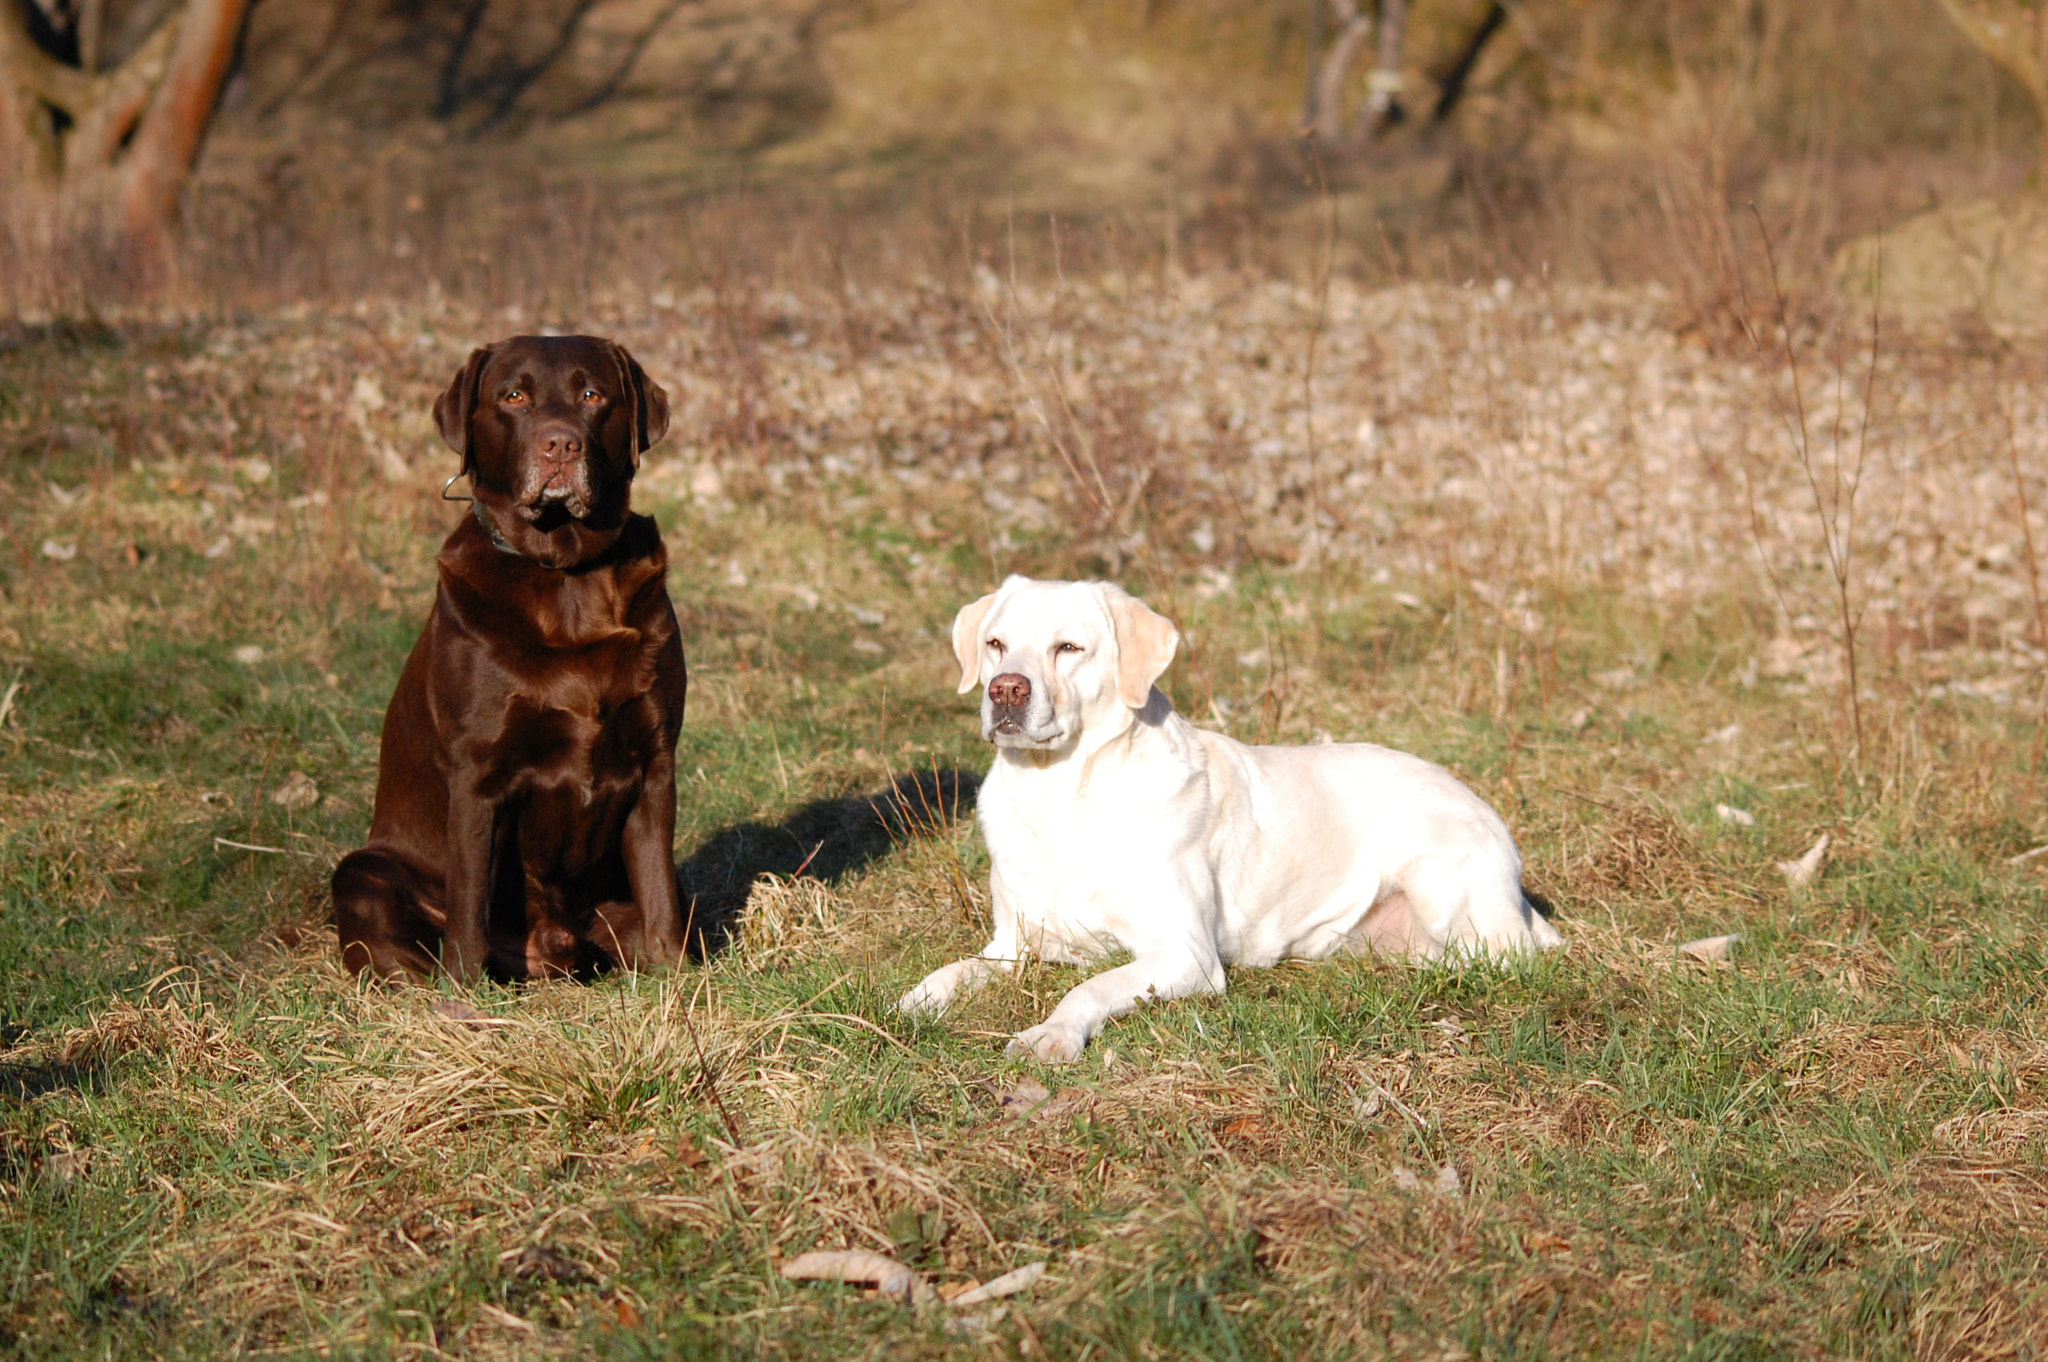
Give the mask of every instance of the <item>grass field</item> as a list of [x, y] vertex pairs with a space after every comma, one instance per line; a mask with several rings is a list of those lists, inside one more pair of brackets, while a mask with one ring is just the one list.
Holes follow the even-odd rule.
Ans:
[[[1796, 322], [1794, 355], [1675, 332], [1660, 296], [1492, 285], [1322, 290], [1225, 277], [1011, 281], [976, 272], [886, 285], [704, 287], [543, 315], [624, 339], [677, 398], [676, 434], [648, 460], [638, 498], [664, 525], [691, 665], [678, 852], [707, 896], [747, 897], [732, 949], [674, 974], [509, 990], [362, 989], [335, 967], [324, 881], [367, 826], [381, 711], [428, 602], [452, 459], [432, 440], [427, 406], [470, 346], [536, 318], [469, 314], [433, 297], [399, 306], [18, 327], [0, 338], [0, 1350], [12, 1355], [1402, 1357], [2041, 1357], [2048, 1349], [2048, 869], [2041, 783], [2048, 418], [2040, 356], [1977, 333], [1871, 339], [1857, 323]], [[1058, 1071], [1003, 1060], [1004, 1035], [1041, 1018], [1076, 972], [1028, 967], [936, 1023], [898, 1019], [889, 1002], [986, 931], [986, 862], [970, 814], [884, 827], [864, 801], [896, 778], [986, 766], [944, 639], [953, 610], [1010, 572], [1116, 576], [1183, 625], [1191, 645], [1164, 682], [1184, 712], [1250, 740], [1376, 739], [1444, 761], [1505, 811], [1570, 947], [1530, 965], [1456, 970], [1361, 958], [1236, 973], [1227, 995], [1138, 1011]], [[1042, 1261], [1048, 1276], [996, 1310], [907, 1305], [780, 1279], [778, 1264], [813, 1247], [887, 1250], [948, 1285]], [[1827, 834], [1825, 868], [1803, 888], [1779, 869]], [[1679, 943], [1740, 932], [1728, 961], [1695, 961]]]

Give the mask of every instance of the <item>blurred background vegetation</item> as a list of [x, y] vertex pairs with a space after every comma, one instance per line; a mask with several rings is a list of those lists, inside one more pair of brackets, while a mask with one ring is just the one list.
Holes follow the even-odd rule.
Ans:
[[[2028, 193], [2041, 154], [2039, 16], [2029, 0], [1415, 0], [1394, 45], [1372, 0], [404, 0], [0, 0], [0, 173], [7, 176], [1, 307], [69, 310], [169, 286], [245, 301], [529, 281], [647, 246], [664, 262], [702, 250], [778, 250], [807, 233], [920, 229], [939, 242], [1000, 241], [1017, 216], [1067, 219], [1081, 266], [1152, 255], [1181, 265], [1275, 265], [1328, 245], [1340, 267], [1364, 274], [1555, 274], [1604, 282], [1662, 281], [1705, 324], [1766, 232], [1790, 280], [1883, 276], [1902, 310], [1983, 310], [1992, 324], [2034, 300], [2025, 261], [2048, 254]], [[717, 204], [721, 245], [689, 247], [686, 225]], [[1888, 264], [1846, 248], [1883, 228], [1893, 234]]]

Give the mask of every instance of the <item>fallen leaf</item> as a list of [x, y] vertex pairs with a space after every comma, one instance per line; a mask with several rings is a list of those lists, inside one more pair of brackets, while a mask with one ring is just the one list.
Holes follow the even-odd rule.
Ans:
[[493, 1305], [483, 1304], [478, 1307], [479, 1314], [504, 1328], [523, 1333], [533, 1333], [536, 1327], [530, 1322]]
[[637, 1328], [642, 1322], [642, 1313], [633, 1301], [623, 1296], [616, 1296], [609, 1302], [618, 1327], [628, 1329]]
[[1240, 1116], [1230, 1120], [1221, 1127], [1219, 1134], [1226, 1137], [1250, 1137], [1263, 1133], [1265, 1127], [1253, 1116]]
[[430, 1010], [442, 1019], [475, 1029], [486, 1029], [512, 1025], [509, 1019], [490, 1016], [481, 1012], [469, 1003], [459, 998], [443, 998], [433, 1001]]
[[696, 1169], [701, 1167], [709, 1162], [709, 1158], [693, 1138], [686, 1134], [679, 1142], [677, 1150], [677, 1159], [685, 1168]]
[[1571, 1242], [1563, 1236], [1547, 1231], [1538, 1230], [1527, 1233], [1523, 1239], [1524, 1249], [1530, 1252], [1570, 1252]]
[[[967, 1335], [986, 1330], [1005, 1317], [1007, 1312], [1000, 1306], [989, 1310], [953, 1316], [945, 1320], [946, 1331], [954, 1336]], [[1020, 1354], [1028, 1350], [1020, 1348]]]
[[999, 1107], [1005, 1116], [1018, 1117], [1026, 1116], [1053, 1096], [1047, 1086], [1029, 1077], [1022, 1079], [1010, 1090], [999, 1095]]
[[1679, 953], [1702, 963], [1717, 963], [1730, 960], [1734, 945], [1742, 940], [1742, 934], [1736, 933], [1698, 939], [1681, 944], [1677, 949]]
[[1785, 861], [1776, 864], [1792, 889], [1797, 890], [1807, 888], [1821, 873], [1830, 843], [1830, 834], [1823, 833], [1808, 851], [1796, 861]]
[[260, 645], [247, 644], [236, 647], [230, 655], [236, 663], [247, 666], [252, 666], [261, 662], [266, 654]]
[[1351, 1099], [1351, 1111], [1354, 1117], [1361, 1121], [1369, 1121], [1377, 1118], [1384, 1111], [1383, 1091], [1375, 1084], [1371, 1091], [1365, 1094], [1354, 1094]]
[[295, 812], [309, 808], [318, 803], [321, 796], [318, 788], [314, 781], [302, 772], [293, 772], [270, 796], [272, 802], [288, 811]]
[[913, 1303], [936, 1298], [936, 1293], [917, 1272], [896, 1260], [875, 1252], [863, 1250], [831, 1250], [808, 1252], [782, 1265], [779, 1273], [786, 1279], [796, 1281], [814, 1280], [835, 1281], [875, 1286], [881, 1296]]
[[1723, 821], [1746, 827], [1754, 826], [1756, 822], [1755, 816], [1749, 811], [1723, 803], [1716, 803], [1715, 808], [1716, 815]]
[[943, 1301], [951, 1302], [970, 1291], [978, 1290], [982, 1284], [977, 1278], [969, 1278], [962, 1281], [941, 1284], [937, 1288], [938, 1295]]
[[1026, 1265], [952, 1297], [949, 1302], [956, 1306], [969, 1306], [1018, 1294], [1030, 1288], [1042, 1278], [1046, 1270], [1046, 1263], [1039, 1262]]
[[40, 544], [40, 551], [43, 557], [54, 561], [67, 562], [76, 559], [78, 549], [75, 542], [61, 542], [47, 538]]
[[1421, 1191], [1423, 1184], [1414, 1171], [1404, 1166], [1396, 1166], [1391, 1172], [1390, 1177], [1394, 1184], [1402, 1190], [1412, 1192]]
[[1433, 1190], [1440, 1195], [1455, 1197], [1461, 1196], [1463, 1190], [1461, 1177], [1454, 1165], [1445, 1162], [1439, 1169], [1433, 1184]]

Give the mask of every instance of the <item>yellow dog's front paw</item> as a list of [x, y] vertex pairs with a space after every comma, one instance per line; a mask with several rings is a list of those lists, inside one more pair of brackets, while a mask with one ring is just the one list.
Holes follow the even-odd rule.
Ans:
[[1086, 1036], [1063, 1026], [1047, 1023], [1022, 1031], [1007, 1046], [1006, 1053], [1009, 1058], [1033, 1058], [1046, 1063], [1069, 1063], [1078, 1060], [1085, 1046]]

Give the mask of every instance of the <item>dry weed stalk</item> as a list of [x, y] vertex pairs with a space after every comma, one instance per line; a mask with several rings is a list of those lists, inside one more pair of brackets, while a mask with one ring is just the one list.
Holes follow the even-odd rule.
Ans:
[[[1853, 734], [1852, 765], [1860, 785], [1865, 754], [1865, 732], [1859, 672], [1858, 632], [1864, 612], [1852, 599], [1857, 497], [1865, 479], [1874, 406], [1881, 336], [1875, 281], [1871, 290], [1870, 339], [1852, 472], [1844, 478], [1841, 388], [1845, 375], [1844, 363], [1837, 363], [1837, 398], [1829, 433], [1830, 449], [1825, 483], [1817, 464], [1793, 322], [1771, 239], [1760, 213], [1752, 206], [1766, 263], [1778, 343], [1768, 348], [1753, 319], [1745, 286], [1740, 293], [1739, 325], [1759, 361], [1780, 363], [1789, 385], [1789, 405], [1781, 399], [1780, 417], [1806, 485], [1819, 526], [1821, 551], [1834, 587], [1834, 604]], [[1759, 537], [1756, 546], [1768, 569], [1768, 549]], [[1751, 492], [1752, 528], [1757, 526], [1753, 488]], [[1881, 267], [1881, 251], [1873, 262], [1873, 271]]]
[[[2036, 645], [2048, 659], [2048, 606], [2044, 606], [2039, 560], [2032, 528], [2024, 475], [2021, 468], [2010, 404], [2001, 403], [2006, 438], [2005, 446], [2017, 504], [2017, 518], [2023, 542], [2028, 573], [2028, 589], [2034, 617]], [[2048, 674], [2044, 674], [2035, 739], [2028, 763], [2027, 801], [2032, 801], [2044, 750], [2048, 748]]]
[[1319, 347], [1328, 320], [1330, 279], [1333, 268], [1338, 225], [1336, 201], [1329, 188], [1319, 142], [1312, 138], [1308, 143], [1321, 232], [1316, 259], [1313, 289], [1314, 308], [1305, 346], [1302, 395], [1307, 469], [1308, 531], [1304, 549], [1312, 554], [1315, 571], [1310, 650], [1310, 666], [1320, 666], [1327, 607], [1328, 554], [1324, 538], [1325, 501], [1323, 473], [1319, 456], [1316, 418], [1316, 382]]

